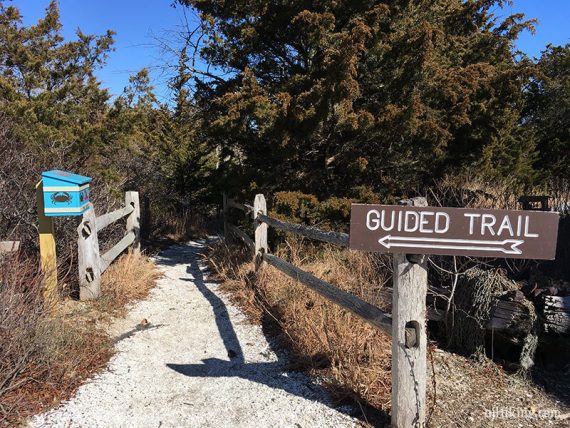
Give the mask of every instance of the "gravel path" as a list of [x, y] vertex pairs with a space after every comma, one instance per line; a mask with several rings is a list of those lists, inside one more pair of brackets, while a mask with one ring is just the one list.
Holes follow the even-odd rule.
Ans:
[[[207, 281], [205, 269], [198, 259], [205, 246], [205, 241], [192, 241], [187, 244], [169, 248], [155, 259], [164, 276], [148, 298], [133, 307], [126, 319], [118, 320], [112, 327], [112, 333], [117, 337], [116, 354], [109, 363], [108, 369], [80, 388], [73, 399], [47, 414], [36, 416], [29, 424], [34, 427], [256, 427], [345, 427], [361, 425], [345, 413], [351, 409], [335, 409], [324, 391], [302, 374], [284, 371], [284, 356], [274, 352], [259, 327], [248, 324], [244, 316], [220, 294], [217, 284]], [[138, 324], [145, 318], [149, 323], [145, 328]]]

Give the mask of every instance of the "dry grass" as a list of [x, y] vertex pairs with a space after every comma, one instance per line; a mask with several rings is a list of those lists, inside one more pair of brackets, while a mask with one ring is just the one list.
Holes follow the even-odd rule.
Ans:
[[447, 175], [423, 190], [423, 194], [427, 196], [432, 205], [440, 206], [463, 207], [489, 209], [520, 209], [519, 197], [525, 195], [544, 195], [549, 196], [550, 208], [568, 214], [570, 199], [570, 181], [562, 178], [553, 179], [545, 184], [525, 187], [513, 177], [505, 177], [501, 179], [484, 179], [476, 172], [458, 175]]
[[[291, 362], [294, 368], [308, 369], [311, 373], [321, 379], [339, 401], [349, 398], [363, 405], [385, 411], [389, 409], [391, 384], [390, 377], [391, 339], [339, 307], [325, 300], [315, 293], [268, 265], [255, 275], [249, 256], [238, 247], [228, 248], [224, 243], [218, 243], [211, 249], [210, 262], [233, 298], [254, 320], [277, 324], [288, 347], [291, 351]], [[289, 260], [298, 266], [376, 305], [383, 306], [380, 291], [388, 276], [379, 273], [387, 270], [381, 259], [370, 255], [327, 247], [309, 246], [300, 241], [289, 241], [277, 252], [279, 256]]]
[[130, 251], [122, 256], [103, 273], [101, 286], [103, 297], [96, 302], [98, 309], [116, 315], [122, 315], [126, 309], [126, 305], [131, 302], [145, 298], [153, 287], [160, 274], [151, 260], [144, 255], [137, 255]]
[[[231, 299], [242, 308], [251, 319], [269, 326], [276, 326], [285, 346], [290, 350], [292, 368], [306, 369], [322, 381], [339, 401], [349, 398], [362, 406], [364, 417], [376, 426], [388, 426], [391, 394], [391, 339], [338, 307], [326, 301], [300, 284], [268, 265], [255, 274], [250, 254], [238, 245], [229, 247], [220, 241], [210, 249], [209, 261]], [[446, 352], [430, 346], [428, 356], [430, 376], [428, 384], [428, 402], [429, 426], [437, 427], [460, 426], [508, 427], [515, 422], [511, 419], [501, 421], [490, 419], [484, 411], [496, 408], [554, 409], [562, 414], [568, 414], [568, 407], [523, 378], [508, 375], [490, 360], [480, 362]], [[381, 291], [390, 274], [390, 266], [383, 257], [325, 246], [314, 246], [298, 241], [286, 243], [275, 253], [300, 267], [380, 307], [387, 307]], [[521, 426], [544, 427], [544, 420], [521, 420]], [[562, 420], [550, 426], [568, 426]], [[369, 406], [380, 410], [380, 414], [371, 410]]]
[[[490, 360], [477, 361], [434, 348], [430, 353], [429, 357], [432, 362], [428, 366], [428, 399], [430, 403], [430, 428], [460, 428], [464, 427], [497, 428], [523, 427], [528, 428], [559, 427], [568, 427], [569, 409], [568, 404], [555, 395], [548, 394], [532, 383], [531, 379], [507, 374], [496, 364]], [[569, 376], [557, 374], [558, 381], [567, 383]], [[510, 412], [512, 416], [504, 416]], [[431, 404], [435, 401], [436, 405]]]
[[14, 426], [26, 417], [54, 405], [67, 398], [85, 379], [104, 365], [111, 354], [110, 344], [103, 332], [91, 326], [87, 329], [84, 325], [66, 317], [52, 317], [44, 308], [42, 302], [42, 278], [32, 261], [14, 258], [0, 262], [0, 426]]
[[70, 398], [77, 388], [94, 373], [103, 368], [112, 354], [112, 341], [103, 329], [101, 321], [109, 320], [111, 315], [119, 315], [123, 313], [127, 304], [145, 297], [153, 286], [159, 275], [153, 263], [147, 257], [128, 253], [112, 264], [103, 276], [102, 286], [103, 298], [94, 302], [78, 302], [67, 299], [54, 311], [49, 312], [43, 307], [42, 290], [42, 278], [33, 260], [22, 260], [15, 258], [0, 260], [0, 427], [17, 425], [25, 423], [25, 418], [57, 405], [63, 400]]

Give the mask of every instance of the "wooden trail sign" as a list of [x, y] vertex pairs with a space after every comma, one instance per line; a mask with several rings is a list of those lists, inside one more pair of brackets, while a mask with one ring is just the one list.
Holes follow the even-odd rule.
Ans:
[[[424, 197], [403, 201], [400, 206], [352, 204], [349, 247], [355, 250], [394, 253], [394, 261], [392, 319], [392, 426], [396, 428], [425, 427], [427, 341], [425, 320], [427, 283], [427, 269], [425, 256], [408, 256], [423, 254], [508, 258], [555, 259], [559, 217], [558, 213], [549, 212], [428, 207]], [[404, 339], [407, 327], [416, 329], [416, 344], [409, 348]]]
[[496, 210], [377, 205], [353, 204], [351, 210], [350, 242], [349, 247], [356, 250], [391, 253], [402, 253], [530, 259], [555, 259], [559, 215], [555, 212], [524, 211], [516, 210]]

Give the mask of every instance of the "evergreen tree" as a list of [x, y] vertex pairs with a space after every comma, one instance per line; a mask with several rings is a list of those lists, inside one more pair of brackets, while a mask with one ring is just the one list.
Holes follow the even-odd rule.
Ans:
[[524, 117], [525, 128], [530, 131], [529, 138], [536, 139], [540, 155], [536, 163], [537, 167], [541, 169], [544, 177], [559, 177], [570, 181], [570, 43], [563, 46], [548, 46], [538, 62], [538, 76], [530, 83], [528, 91], [528, 104]]
[[109, 95], [108, 90], [102, 89], [93, 72], [103, 65], [107, 56], [112, 49], [113, 32], [109, 31], [103, 36], [86, 35], [77, 29], [77, 40], [66, 42], [61, 35], [61, 26], [57, 1], [51, 1], [46, 9], [45, 16], [34, 25], [25, 28], [22, 23], [22, 17], [18, 9], [0, 2], [0, 111], [12, 120], [17, 138], [24, 142], [37, 153], [65, 152], [79, 168], [87, 163], [105, 165], [100, 161], [101, 155], [108, 154], [110, 142], [107, 138], [107, 116]]
[[208, 65], [221, 71], [216, 79], [195, 75], [204, 128], [212, 144], [223, 144], [223, 156], [231, 160], [224, 166], [232, 179], [241, 182], [237, 187], [258, 184], [275, 188], [297, 189], [323, 196], [354, 195], [363, 185], [377, 192], [393, 193], [404, 192], [443, 173], [475, 166], [484, 174], [491, 176], [513, 174], [525, 180], [533, 179], [534, 145], [522, 136], [519, 121], [524, 98], [522, 89], [532, 74], [532, 63], [526, 59], [516, 61], [513, 43], [520, 31], [532, 26], [517, 14], [499, 23], [490, 11], [506, 2], [501, 0], [457, 0], [331, 1], [227, 2], [220, 0], [180, 0], [200, 12], [203, 44], [201, 55]]

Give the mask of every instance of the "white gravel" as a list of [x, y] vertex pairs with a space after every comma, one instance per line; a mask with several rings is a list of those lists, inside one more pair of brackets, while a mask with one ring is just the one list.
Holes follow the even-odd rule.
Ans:
[[[342, 413], [351, 410], [334, 408], [325, 392], [303, 374], [284, 371], [284, 356], [273, 351], [259, 327], [249, 324], [242, 313], [230, 304], [219, 291], [217, 284], [207, 281], [204, 267], [199, 261], [199, 256], [205, 245], [205, 241], [192, 241], [187, 244], [171, 247], [155, 259], [164, 276], [147, 299], [133, 307], [126, 318], [115, 323], [111, 331], [117, 338], [116, 353], [105, 371], [80, 388], [74, 398], [53, 411], [35, 417], [29, 422], [32, 427], [321, 427], [342, 427], [359, 426], [360, 422]], [[136, 327], [144, 318], [150, 322], [146, 328]]]

